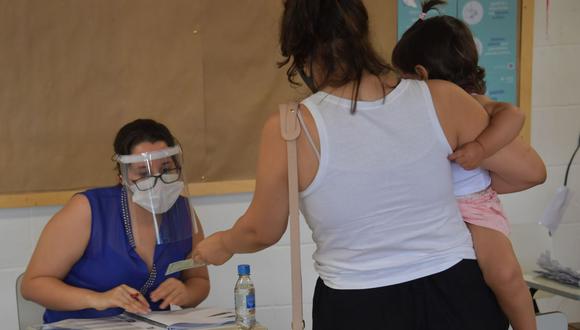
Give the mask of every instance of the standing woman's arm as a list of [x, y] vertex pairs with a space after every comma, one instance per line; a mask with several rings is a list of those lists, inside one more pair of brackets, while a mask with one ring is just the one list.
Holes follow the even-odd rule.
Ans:
[[520, 138], [516, 138], [515, 140], [492, 156], [483, 161], [482, 166], [491, 172], [492, 180], [492, 188], [497, 192], [501, 194], [522, 191], [543, 183], [546, 178], [546, 170], [544, 162], [535, 150], [527, 143]]
[[199, 243], [194, 253], [194, 259], [218, 265], [223, 264], [235, 253], [246, 253], [258, 251], [274, 244], [281, 238], [287, 227], [289, 210], [288, 193], [288, 181], [286, 143], [281, 136], [279, 114], [275, 113], [269, 117], [262, 131], [256, 175], [256, 186], [252, 202], [247, 210], [231, 229], [215, 233]]
[[489, 122], [488, 115], [480, 104], [471, 96], [458, 86], [450, 82], [441, 80], [429, 80], [427, 83], [429, 87], [435, 108], [441, 125], [451, 147], [454, 151], [459, 146], [472, 141], [486, 128]]
[[[428, 84], [441, 125], [452, 149], [474, 140], [487, 126], [489, 118], [480, 104], [472, 97], [459, 87], [447, 81], [431, 80]], [[523, 190], [543, 182], [545, 180], [546, 172], [544, 164], [538, 154], [528, 145], [519, 139], [517, 139], [483, 162], [482, 166], [492, 172], [492, 179], [497, 181], [491, 185], [500, 193], [505, 193]]]

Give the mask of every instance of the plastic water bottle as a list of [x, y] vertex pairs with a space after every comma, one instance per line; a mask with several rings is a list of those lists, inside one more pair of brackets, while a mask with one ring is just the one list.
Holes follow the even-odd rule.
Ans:
[[239, 277], [235, 285], [234, 293], [235, 297], [235, 302], [236, 324], [239, 329], [245, 330], [252, 329], [256, 323], [255, 312], [255, 291], [253, 283], [250, 277], [250, 266], [246, 264], [238, 265], [238, 273]]

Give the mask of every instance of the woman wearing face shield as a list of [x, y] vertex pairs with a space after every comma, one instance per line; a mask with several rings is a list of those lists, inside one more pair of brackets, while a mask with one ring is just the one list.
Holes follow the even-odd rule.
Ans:
[[[313, 329], [475, 330], [507, 329], [508, 324], [491, 290], [487, 287], [477, 263], [470, 234], [460, 215], [453, 192], [449, 155], [459, 146], [475, 139], [487, 125], [488, 119], [484, 109], [461, 88], [446, 81], [425, 81], [401, 79], [374, 50], [369, 39], [368, 15], [362, 0], [285, 0], [281, 21], [280, 46], [289, 81], [294, 82], [299, 74], [314, 94], [301, 101], [300, 108], [302, 130], [297, 140], [298, 178], [301, 211], [311, 231], [316, 250], [313, 255], [315, 269], [319, 275], [314, 292], [312, 312]], [[223, 264], [235, 253], [249, 253], [259, 251], [276, 243], [286, 231], [289, 212], [287, 146], [281, 135], [280, 113], [276, 112], [266, 121], [262, 133], [253, 199], [248, 209], [231, 229], [215, 233], [198, 244], [193, 259], [217, 265]], [[501, 174], [507, 164], [517, 164], [520, 170], [511, 180], [525, 182], [523, 169], [538, 167], [535, 177], [545, 175], [544, 167], [527, 161], [530, 150], [497, 152], [495, 164], [488, 169]]]
[[114, 144], [115, 158], [121, 184], [111, 187], [92, 189], [75, 195], [47, 224], [42, 233], [24, 276], [21, 289], [24, 297], [47, 307], [43, 320], [48, 323], [70, 318], [91, 318], [116, 315], [125, 311], [144, 314], [154, 310], [168, 309], [170, 304], [186, 307], [196, 306], [207, 297], [209, 290], [209, 279], [206, 267], [191, 269], [165, 276], [168, 264], [191, 257], [192, 250], [203, 237], [203, 232], [194, 211], [189, 204], [182, 167], [181, 150], [175, 139], [164, 125], [149, 119], [139, 119], [127, 124], [118, 131]]

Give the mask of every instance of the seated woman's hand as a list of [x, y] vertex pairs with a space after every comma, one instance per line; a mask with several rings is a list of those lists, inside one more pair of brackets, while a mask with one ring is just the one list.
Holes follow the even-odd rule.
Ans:
[[108, 291], [97, 294], [93, 303], [94, 308], [98, 310], [104, 310], [110, 308], [123, 308], [126, 312], [145, 314], [149, 313], [151, 311], [147, 301], [140, 292], [124, 284], [123, 284]]
[[188, 293], [186, 285], [178, 279], [174, 278], [168, 278], [162, 283], [151, 293], [150, 297], [153, 302], [156, 302], [161, 300], [164, 301], [160, 304], [160, 308], [163, 309], [167, 308], [171, 304], [181, 306], [186, 305], [188, 301]]

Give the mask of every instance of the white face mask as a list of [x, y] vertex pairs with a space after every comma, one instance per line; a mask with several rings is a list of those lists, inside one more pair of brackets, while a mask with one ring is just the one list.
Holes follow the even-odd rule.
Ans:
[[167, 184], [159, 180], [152, 189], [145, 191], [139, 191], [135, 185], [130, 185], [129, 187], [132, 192], [132, 201], [142, 207], [154, 214], [159, 214], [164, 213], [172, 207], [182, 192], [184, 187], [183, 181], [178, 181]]

